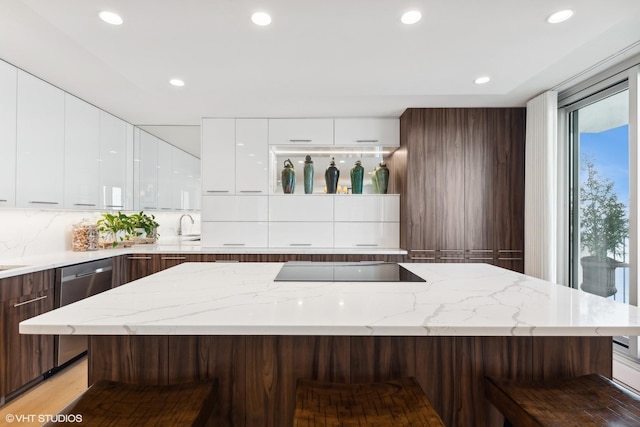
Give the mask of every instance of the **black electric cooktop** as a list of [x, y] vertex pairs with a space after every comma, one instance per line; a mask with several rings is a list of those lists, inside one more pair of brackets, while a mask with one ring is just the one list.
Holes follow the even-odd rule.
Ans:
[[286, 262], [273, 281], [318, 282], [425, 282], [427, 281], [399, 265], [395, 263], [375, 262]]

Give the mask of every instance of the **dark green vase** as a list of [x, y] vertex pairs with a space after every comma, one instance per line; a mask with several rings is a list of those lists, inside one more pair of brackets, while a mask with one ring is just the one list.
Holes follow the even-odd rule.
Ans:
[[378, 194], [387, 194], [389, 178], [389, 170], [384, 162], [381, 162], [378, 167], [377, 166], [372, 175], [372, 180], [374, 187], [374, 191]]
[[288, 158], [284, 163], [284, 167], [281, 174], [282, 187], [285, 194], [293, 194], [295, 187], [295, 170], [293, 164]]
[[313, 162], [310, 155], [305, 156], [304, 170], [303, 168], [304, 178], [304, 190], [305, 194], [313, 194], [314, 167]]
[[325, 174], [326, 192], [330, 194], [335, 194], [337, 189], [338, 182], [340, 173], [339, 169], [336, 167], [334, 158], [332, 158], [330, 165], [326, 168]]
[[362, 194], [363, 187], [364, 169], [361, 164], [361, 160], [357, 160], [354, 165], [350, 171], [351, 184], [352, 194]]

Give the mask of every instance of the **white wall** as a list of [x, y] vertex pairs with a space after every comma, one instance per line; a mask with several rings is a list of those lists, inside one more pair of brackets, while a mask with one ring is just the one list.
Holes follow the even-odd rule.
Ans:
[[[21, 257], [43, 255], [50, 253], [71, 250], [71, 235], [72, 225], [81, 222], [84, 217], [92, 221], [98, 221], [101, 212], [87, 211], [45, 210], [0, 209], [0, 259], [10, 259], [14, 260]], [[159, 225], [160, 241], [169, 241], [176, 238], [179, 218], [184, 212], [145, 212], [155, 215]], [[200, 232], [200, 212], [188, 212], [196, 222], [193, 226], [186, 217], [183, 221], [183, 234], [195, 234]]]

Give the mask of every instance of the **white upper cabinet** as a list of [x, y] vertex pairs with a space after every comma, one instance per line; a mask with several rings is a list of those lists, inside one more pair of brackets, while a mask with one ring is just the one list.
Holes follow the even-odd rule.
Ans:
[[346, 197], [335, 197], [335, 221], [342, 222], [399, 222], [400, 202], [399, 195], [390, 194], [380, 195], [350, 195]]
[[0, 207], [7, 206], [15, 206], [16, 179], [16, 114], [17, 80], [17, 69], [4, 61], [0, 61], [0, 104], [0, 151], [3, 155], [0, 155]]
[[64, 167], [64, 207], [70, 209], [97, 209], [99, 201], [99, 176], [96, 172], [99, 167], [100, 151], [99, 147], [100, 137], [100, 111], [95, 107], [69, 94], [65, 94], [65, 118], [64, 122], [65, 130], [64, 154], [65, 158]]
[[127, 160], [128, 156], [127, 131], [127, 123], [120, 119], [104, 111], [100, 111], [100, 207], [106, 209], [112, 209], [116, 210], [129, 209], [133, 206], [127, 203]]
[[174, 148], [175, 152], [173, 169], [176, 177], [173, 181], [177, 184], [174, 188], [174, 197], [176, 197], [176, 205], [178, 209], [185, 210], [192, 210], [196, 209], [196, 205], [195, 200], [201, 197], [200, 193], [196, 191], [195, 179], [196, 171], [196, 161], [200, 160], [180, 149]]
[[362, 145], [392, 147], [400, 146], [399, 127], [399, 119], [395, 118], [336, 118], [334, 123], [335, 125], [335, 146], [341, 146], [352, 147]]
[[175, 160], [175, 156], [178, 150], [171, 145], [158, 139], [158, 166], [157, 170], [158, 182], [158, 208], [164, 210], [173, 210], [179, 208], [179, 199], [176, 194], [180, 185], [178, 173], [174, 174], [174, 169], [173, 164]]
[[137, 176], [138, 180], [138, 192], [137, 196], [138, 200], [136, 210], [149, 210], [158, 209], [158, 153], [159, 139], [152, 135], [144, 131], [140, 131], [139, 145], [135, 156], [138, 172]]
[[203, 194], [233, 194], [235, 191], [235, 170], [236, 166], [235, 157], [235, 119], [215, 119], [203, 118], [201, 129], [202, 134], [201, 139], [201, 156], [202, 160], [201, 177], [201, 181]]
[[62, 207], [64, 186], [64, 113], [65, 101], [64, 92], [45, 82], [18, 69], [17, 116], [17, 181], [16, 190], [18, 207]]
[[310, 146], [325, 145], [333, 145], [334, 141], [334, 123], [333, 119], [269, 119], [269, 145], [306, 145]]
[[[236, 194], [268, 194], [268, 119], [236, 119], [235, 124], [235, 190]], [[218, 161], [224, 161], [222, 158]]]

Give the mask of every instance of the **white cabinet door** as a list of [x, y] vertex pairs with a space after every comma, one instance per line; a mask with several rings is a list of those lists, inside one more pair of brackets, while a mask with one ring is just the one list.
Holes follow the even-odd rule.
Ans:
[[0, 155], [0, 207], [9, 206], [15, 206], [16, 180], [16, 117], [17, 83], [17, 69], [4, 61], [0, 61], [0, 105], [0, 151], [3, 155]]
[[202, 188], [203, 194], [231, 194], [235, 192], [235, 119], [215, 119], [203, 118], [201, 129], [202, 134], [201, 141], [201, 149], [202, 167], [201, 171], [202, 181]]
[[137, 153], [138, 173], [139, 184], [138, 191], [138, 207], [135, 209], [144, 210], [152, 210], [158, 208], [157, 188], [158, 186], [158, 138], [144, 131], [140, 131], [139, 148]]
[[99, 201], [99, 174], [95, 172], [100, 169], [100, 151], [99, 147], [100, 137], [100, 110], [84, 101], [65, 93], [65, 161], [64, 166], [65, 176], [64, 207], [70, 209], [97, 209]]
[[268, 237], [268, 222], [202, 222], [201, 235], [201, 243], [202, 247], [222, 247], [230, 249], [235, 248], [262, 248], [267, 247]]
[[334, 196], [328, 195], [271, 195], [269, 203], [269, 220], [278, 222], [299, 221], [309, 221], [314, 222], [333, 221], [334, 215]]
[[269, 119], [269, 145], [306, 145], [310, 146], [323, 145], [333, 145], [333, 119]]
[[235, 193], [248, 195], [255, 194], [268, 194], [268, 123], [267, 119], [236, 119], [235, 124], [235, 160], [236, 164], [235, 173]]
[[335, 196], [335, 221], [366, 222], [399, 222], [400, 219], [399, 195], [349, 195], [345, 196]]
[[127, 160], [129, 157], [127, 151], [127, 123], [120, 119], [104, 111], [100, 111], [100, 207], [104, 209], [115, 209], [119, 210], [127, 208]]
[[335, 248], [356, 248], [360, 249], [383, 248], [399, 248], [399, 222], [364, 222], [360, 223], [348, 222], [335, 222], [334, 227], [335, 232], [334, 238]]
[[396, 147], [400, 145], [399, 127], [399, 119], [391, 118], [350, 118], [348, 119], [335, 119], [335, 145], [351, 147], [371, 145], [389, 147]]
[[126, 141], [125, 149], [126, 147], [125, 164], [126, 169], [125, 172], [125, 209], [129, 210], [134, 209], [134, 189], [136, 178], [134, 181], [136, 166], [136, 162], [134, 162], [134, 147], [135, 131], [134, 126], [129, 123], [125, 123]]
[[176, 148], [173, 162], [174, 176], [174, 181], [175, 185], [174, 190], [174, 196], [177, 198], [175, 202], [177, 209], [186, 210], [192, 210], [195, 208], [194, 203], [194, 197], [201, 197], [199, 193], [194, 192], [195, 188], [193, 180], [194, 168], [194, 157], [187, 153], [181, 150]]
[[256, 196], [250, 197], [227, 195], [229, 196], [204, 196], [201, 217], [203, 221], [244, 222], [263, 222], [268, 220], [268, 210], [269, 200], [268, 196]]
[[325, 248], [333, 248], [333, 222], [269, 222], [269, 247], [278, 248], [310, 248], [314, 247]]
[[17, 116], [17, 205], [21, 207], [41, 208], [62, 207], [63, 201], [64, 177], [64, 92], [49, 84], [18, 69]]
[[194, 156], [190, 156], [190, 171], [187, 177], [189, 182], [188, 184], [189, 192], [185, 196], [183, 205], [186, 210], [200, 210], [201, 206], [202, 194], [200, 180], [200, 159]]
[[158, 208], [164, 210], [171, 210], [178, 209], [178, 198], [176, 192], [179, 185], [178, 180], [179, 180], [178, 173], [174, 174], [175, 169], [173, 168], [174, 158], [178, 151], [176, 148], [162, 140], [158, 140]]

